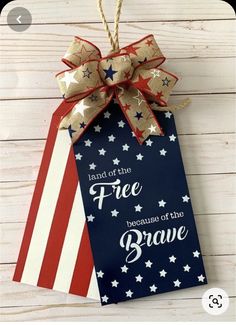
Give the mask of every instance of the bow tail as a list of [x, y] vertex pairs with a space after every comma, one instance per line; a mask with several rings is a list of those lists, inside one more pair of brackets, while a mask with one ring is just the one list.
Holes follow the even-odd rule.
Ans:
[[140, 90], [135, 88], [131, 86], [126, 87], [121, 86], [117, 86], [116, 91], [116, 96], [120, 106], [135, 135], [141, 145], [149, 135], [163, 135], [162, 130], [154, 114], [151, 109], [151, 108], [143, 94]]
[[67, 128], [71, 130], [72, 136], [72, 143], [78, 141], [85, 131], [98, 115], [107, 107], [111, 100], [114, 94], [114, 90], [106, 86], [92, 92], [89, 96], [75, 103], [70, 112], [65, 115], [62, 120], [60, 124], [59, 128]]
[[169, 98], [170, 94], [178, 79], [175, 75], [160, 68], [143, 69], [141, 66], [140, 68], [136, 69], [132, 78], [131, 83], [132, 86], [140, 90], [149, 100], [157, 102], [161, 106], [167, 106], [167, 102]]

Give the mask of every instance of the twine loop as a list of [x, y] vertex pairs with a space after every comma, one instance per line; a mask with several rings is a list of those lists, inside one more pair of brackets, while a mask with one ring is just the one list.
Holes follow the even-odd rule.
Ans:
[[104, 13], [102, 4], [102, 0], [97, 0], [97, 4], [100, 15], [105, 29], [108, 35], [108, 37], [112, 47], [110, 52], [114, 53], [119, 51], [119, 23], [121, 11], [123, 0], [117, 0], [116, 3], [116, 9], [114, 19], [114, 34], [112, 35]]

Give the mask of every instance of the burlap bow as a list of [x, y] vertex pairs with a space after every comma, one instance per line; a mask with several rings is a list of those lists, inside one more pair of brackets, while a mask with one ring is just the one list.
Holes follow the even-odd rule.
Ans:
[[100, 50], [93, 44], [83, 39], [76, 37], [69, 48], [63, 60], [71, 69], [58, 73], [57, 78], [60, 89], [66, 101], [72, 101], [76, 103], [61, 121], [60, 128], [70, 128], [73, 132], [72, 141], [76, 142], [90, 124], [108, 105], [114, 95], [133, 131], [140, 144], [150, 135], [163, 135], [163, 132], [150, 106], [148, 100], [155, 101], [161, 106], [166, 106], [170, 93], [178, 78], [174, 75], [157, 67], [161, 65], [165, 60], [153, 36], [149, 35], [139, 41], [123, 48], [118, 52], [102, 58]]

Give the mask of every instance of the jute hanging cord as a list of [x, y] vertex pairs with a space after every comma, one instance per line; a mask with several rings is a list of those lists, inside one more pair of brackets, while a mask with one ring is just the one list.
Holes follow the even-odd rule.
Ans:
[[119, 22], [123, 0], [117, 0], [116, 3], [116, 9], [114, 19], [114, 35], [112, 36], [111, 32], [104, 13], [102, 5], [102, 0], [97, 0], [98, 9], [103, 23], [106, 31], [107, 31], [108, 35], [112, 48], [112, 52], [120, 51], [119, 50]]
[[[116, 9], [114, 19], [114, 33], [112, 37], [112, 35], [103, 10], [102, 3], [103, 0], [97, 0], [97, 4], [100, 15], [105, 29], [108, 35], [109, 40], [112, 48], [110, 52], [118, 52], [120, 48], [119, 47], [119, 23], [122, 5], [123, 4], [123, 0], [117, 0], [116, 3]], [[190, 98], [187, 98], [178, 104], [175, 104], [167, 106], [164, 106], [152, 105], [152, 109], [154, 110], [161, 111], [173, 111], [185, 108], [185, 107], [191, 103], [191, 102]]]

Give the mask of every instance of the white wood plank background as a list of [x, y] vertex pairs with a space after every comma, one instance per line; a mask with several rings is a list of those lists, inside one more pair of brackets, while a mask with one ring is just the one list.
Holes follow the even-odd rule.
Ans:
[[[57, 321], [61, 320], [82, 321], [231, 321], [236, 317], [235, 267], [236, 263], [235, 223], [236, 213], [236, 148], [235, 75], [233, 69], [235, 62], [235, 38], [236, 34], [235, 15], [231, 7], [222, 0], [170, 0], [146, 1], [140, 0], [124, 1], [120, 26], [120, 34], [121, 46], [130, 43], [149, 33], [154, 33], [164, 54], [169, 58], [165, 64], [167, 68], [180, 76], [180, 80], [171, 98], [171, 102], [179, 101], [187, 95], [192, 99], [191, 105], [185, 110], [176, 112], [175, 116], [181, 148], [207, 273], [209, 282], [207, 286], [183, 290], [103, 307], [91, 300], [25, 285], [11, 282], [12, 277], [43, 150], [51, 115], [61, 101], [54, 75], [64, 67], [60, 60], [73, 36], [79, 35], [92, 41], [102, 49], [104, 54], [109, 50], [109, 45], [97, 12], [95, 0], [40, 0], [18, 0], [8, 4], [4, 9], [1, 18], [0, 48], [1, 52], [0, 71], [0, 121], [1, 125], [0, 132], [0, 271], [1, 284], [0, 295], [0, 312], [2, 321], [17, 321], [34, 320]], [[205, 313], [201, 306], [201, 297], [206, 288], [220, 287], [227, 291], [230, 298], [230, 307], [226, 313], [216, 318]], [[29, 8], [33, 17], [33, 24], [26, 32], [20, 33], [13, 32], [6, 24], [7, 12], [17, 5]], [[104, 1], [106, 15], [111, 23], [113, 15], [114, 1]]]

